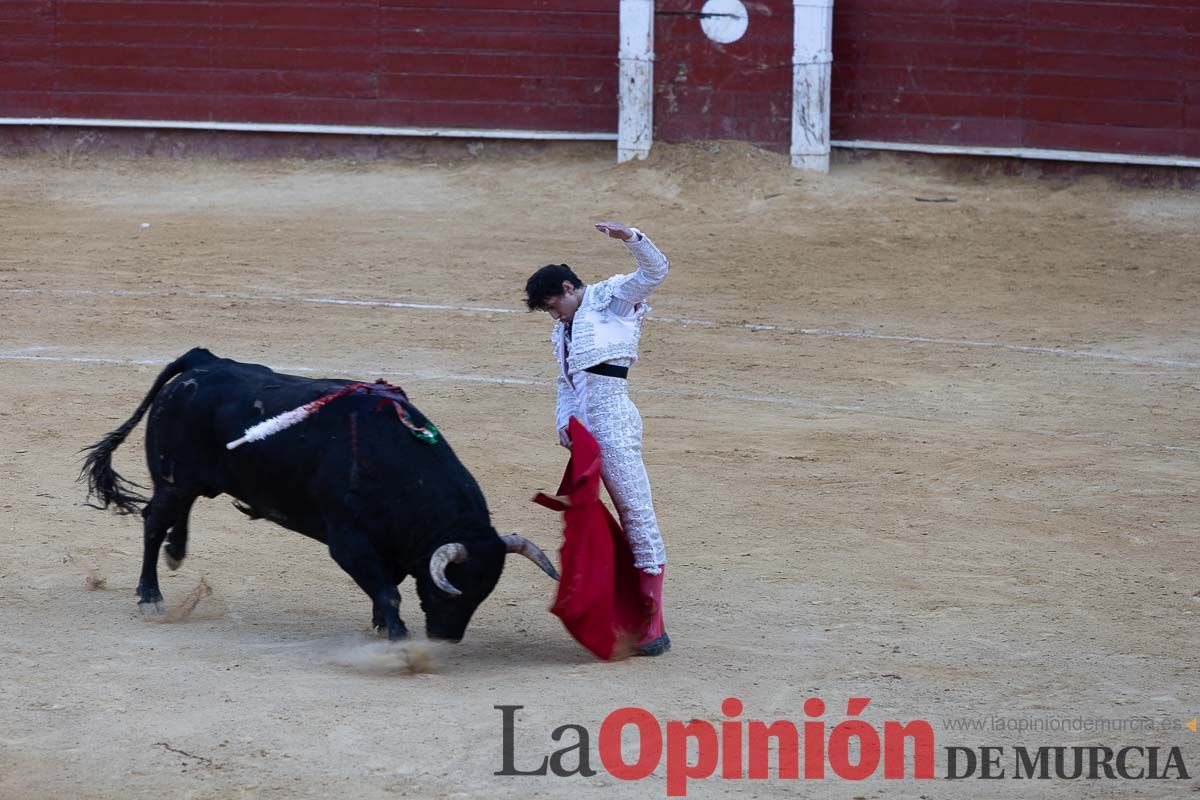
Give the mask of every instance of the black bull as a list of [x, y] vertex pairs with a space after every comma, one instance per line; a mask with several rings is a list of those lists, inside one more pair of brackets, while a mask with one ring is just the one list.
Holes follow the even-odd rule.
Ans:
[[[301, 423], [265, 439], [229, 450], [225, 446], [254, 424], [342, 389], [349, 381], [309, 379], [276, 373], [264, 366], [235, 362], [197, 347], [165, 368], [131, 418], [90, 448], [81, 475], [102, 509], [111, 506], [121, 513], [141, 512], [144, 519], [143, 565], [137, 592], [144, 612], [162, 611], [156, 561], [165, 540], [167, 565], [175, 570], [187, 555], [189, 511], [197, 498], [229, 494], [251, 518], [264, 518], [326, 544], [331, 556], [373, 601], [373, 623], [395, 640], [408, 635], [399, 613], [399, 582], [414, 577], [429, 637], [460, 641], [475, 610], [497, 584], [508, 553], [522, 553], [556, 579], [555, 569], [537, 546], [520, 536], [498, 536], [479, 486], [442, 436], [433, 445], [419, 440], [401, 423], [393, 400], [401, 404], [416, 427], [429, 422], [402, 394], [358, 392], [341, 397]], [[149, 409], [145, 448], [153, 492], [147, 499], [111, 468], [112, 454]]]

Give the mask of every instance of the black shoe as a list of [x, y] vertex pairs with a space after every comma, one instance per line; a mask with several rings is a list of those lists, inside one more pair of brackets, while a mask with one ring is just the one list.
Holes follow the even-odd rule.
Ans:
[[671, 642], [669, 636], [664, 632], [661, 636], [646, 644], [640, 645], [637, 649], [637, 654], [641, 656], [648, 656], [652, 657], [662, 655], [671, 649]]

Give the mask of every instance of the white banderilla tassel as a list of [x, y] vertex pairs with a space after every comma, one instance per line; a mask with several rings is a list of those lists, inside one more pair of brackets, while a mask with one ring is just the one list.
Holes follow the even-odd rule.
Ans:
[[283, 413], [247, 428], [241, 438], [226, 444], [227, 449], [231, 450], [245, 443], [259, 441], [296, 424], [307, 418], [312, 413], [307, 405]]

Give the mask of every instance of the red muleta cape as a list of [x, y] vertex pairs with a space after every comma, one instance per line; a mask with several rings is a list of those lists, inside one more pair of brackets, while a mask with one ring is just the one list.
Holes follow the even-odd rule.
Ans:
[[633, 556], [622, 528], [600, 499], [601, 459], [598, 443], [582, 423], [571, 417], [568, 429], [572, 445], [571, 455], [556, 497], [540, 493], [533, 498], [534, 502], [564, 513], [564, 541], [560, 551], [561, 575], [556, 599], [550, 611], [559, 617], [573, 638], [601, 659], [623, 658], [634, 651], [644, 613], [639, 600], [638, 570], [633, 566]]

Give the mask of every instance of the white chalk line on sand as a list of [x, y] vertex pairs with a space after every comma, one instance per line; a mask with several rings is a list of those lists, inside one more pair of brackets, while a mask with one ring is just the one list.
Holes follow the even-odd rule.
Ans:
[[[652, 321], [676, 325], [849, 339], [914, 344], [1003, 350], [1022, 353], [1200, 370], [1200, 362], [1109, 352], [1078, 350], [1062, 347], [1033, 346], [983, 340], [955, 339], [899, 334], [885, 334], [814, 327], [800, 327], [763, 323], [741, 323], [650, 315]], [[97, 297], [180, 297], [196, 299], [330, 305], [491, 314], [524, 314], [524, 310], [511, 308], [349, 299], [325, 297], [293, 297], [261, 294], [183, 291], [163, 292], [140, 290], [88, 290], [21, 288], [5, 288], [0, 292], [12, 294], [52, 294], [62, 296]]]
[[[352, 371], [341, 369], [323, 369], [299, 365], [265, 365], [279, 372], [346, 376], [367, 375], [374, 377], [395, 376], [425, 380], [487, 383], [503, 385], [538, 386], [550, 386], [550, 382], [516, 378], [485, 376], [477, 376], [435, 372], [362, 370]], [[0, 361], [38, 361], [87, 364], [99, 364], [123, 366], [167, 366], [173, 359], [150, 358], [140, 359], [128, 359], [93, 356], [70, 356], [41, 354], [37, 351], [52, 349], [46, 346], [35, 346], [23, 350], [0, 353]]]
[[[336, 368], [314, 368], [306, 365], [265, 365], [279, 372], [341, 376], [400, 377], [422, 380], [524, 386], [551, 387], [553, 382], [521, 378], [427, 371], [375, 370], [348, 370]], [[35, 346], [21, 350], [0, 353], [0, 361], [30, 361], [127, 366], [166, 366], [172, 359], [151, 358], [129, 359], [92, 356], [70, 356], [45, 354], [41, 352], [52, 348], [45, 346]], [[738, 394], [677, 392], [653, 389], [637, 389], [638, 393], [679, 397], [696, 397], [848, 412], [867, 413], [871, 410], [865, 407], [828, 404], [796, 398]]]
[[[642, 388], [634, 393], [677, 398], [755, 403], [831, 412], [852, 413], [936, 423], [961, 424], [958, 420], [945, 416], [933, 417], [899, 413], [894, 410], [826, 403], [789, 397], [708, 392], [701, 393]], [[552, 382], [501, 376], [469, 375], [445, 372], [380, 370], [351, 370], [318, 368], [301, 365], [266, 365], [277, 371], [335, 376], [403, 377], [419, 380], [476, 383], [500, 385], [551, 387]], [[44, 346], [32, 346], [21, 351], [0, 353], [0, 361], [50, 362], [126, 366], [166, 366], [172, 359], [150, 358], [129, 359], [92, 356], [49, 355], [40, 352], [51, 348]], [[1129, 448], [1135, 447], [1200, 454], [1200, 448], [1139, 441], [1131, 443], [1096, 439], [1103, 434], [1070, 435], [1034, 428], [1004, 430], [1070, 440], [1089, 439], [1102, 446]]]

